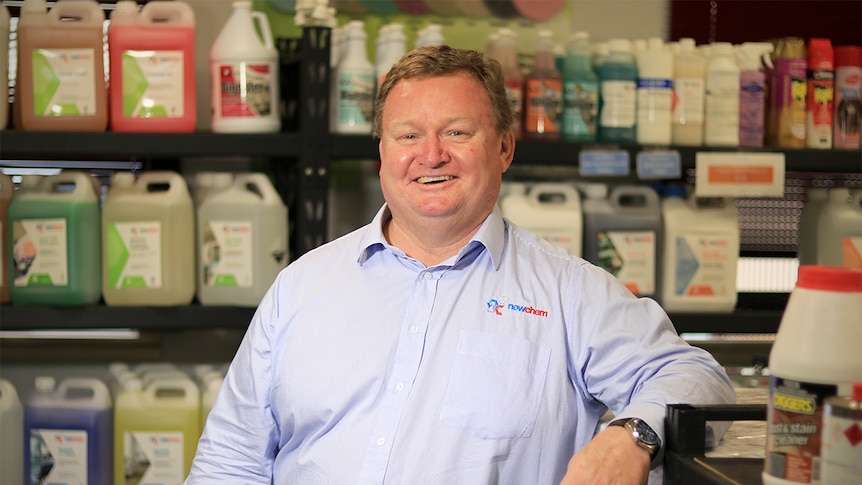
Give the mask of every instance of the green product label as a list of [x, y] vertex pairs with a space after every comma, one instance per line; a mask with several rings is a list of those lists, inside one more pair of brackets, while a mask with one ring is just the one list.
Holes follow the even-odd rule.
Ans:
[[106, 260], [109, 288], [160, 288], [162, 284], [161, 269], [161, 223], [157, 221], [146, 221], [142, 222], [120, 223], [110, 223], [106, 229]]
[[122, 53], [122, 83], [123, 117], [150, 118], [182, 117], [184, 113], [184, 53], [180, 51], [141, 51], [129, 50]]
[[67, 227], [66, 220], [62, 218], [56, 219], [25, 219], [14, 221], [11, 228], [13, 233], [12, 255], [14, 268], [13, 284], [17, 287], [40, 286], [64, 286], [68, 284], [68, 266]]
[[96, 59], [94, 49], [37, 49], [32, 52], [32, 91], [34, 103], [34, 114], [38, 116], [87, 116], [96, 115], [96, 62], [101, 62], [101, 59]]

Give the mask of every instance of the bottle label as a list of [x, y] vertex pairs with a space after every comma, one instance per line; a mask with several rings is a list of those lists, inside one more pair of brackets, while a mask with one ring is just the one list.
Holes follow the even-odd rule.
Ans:
[[770, 378], [770, 392], [768, 405], [766, 457], [765, 470], [767, 474], [773, 477], [804, 484], [819, 483], [820, 477], [820, 455], [824, 400], [837, 394], [837, 386], [804, 382], [782, 378], [773, 374]]
[[592, 138], [596, 136], [598, 113], [598, 82], [583, 81], [564, 81], [564, 99], [562, 130], [563, 135], [572, 135], [576, 137]]
[[161, 240], [162, 230], [160, 221], [139, 221], [141, 222], [110, 223], [106, 230], [106, 253], [108, 280], [109, 287], [117, 289], [122, 288], [162, 288], [162, 255]]
[[600, 126], [610, 128], [631, 128], [635, 125], [636, 107], [636, 86], [634, 81], [603, 81], [601, 84], [601, 91], [602, 107], [600, 117]]
[[835, 148], [859, 148], [862, 131], [862, 90], [862, 69], [850, 67], [836, 68], [833, 131], [833, 144]]
[[654, 130], [666, 130], [667, 142], [670, 143], [670, 134], [672, 110], [672, 83], [671, 79], [649, 78], [639, 78], [637, 84], [637, 122], [639, 133], [650, 128]]
[[814, 148], [832, 148], [832, 131], [834, 80], [833, 72], [820, 70], [808, 71], [806, 128], [807, 146]]
[[182, 483], [184, 479], [183, 432], [123, 432], [123, 451], [124, 461], [127, 465], [125, 485], [140, 484], [156, 484], [165, 485]]
[[148, 51], [129, 50], [122, 53], [122, 72], [123, 116], [131, 118], [179, 118], [184, 116], [185, 95], [184, 72], [184, 52], [180, 50]]
[[673, 119], [675, 124], [694, 125], [699, 125], [703, 124], [704, 118], [704, 100], [705, 84], [703, 79], [695, 78], [676, 78], [673, 82]]
[[674, 288], [674, 295], [707, 299], [724, 298], [736, 290], [736, 282], [729, 277], [733, 272], [731, 265], [736, 265], [736, 260], [731, 250], [732, 245], [729, 238], [720, 236], [691, 234], [682, 236], [677, 236], [675, 241]]
[[752, 147], [763, 146], [765, 129], [765, 87], [763, 81], [753, 80], [741, 83], [740, 87], [739, 104], [740, 108], [739, 117], [739, 141], [741, 146]]
[[859, 457], [862, 452], [862, 409], [859, 402], [845, 401], [841, 398], [832, 398], [827, 401], [824, 414], [821, 453], [822, 466], [821, 471], [822, 484], [855, 484], [862, 483], [862, 462]]
[[536, 134], [559, 133], [561, 128], [562, 106], [562, 81], [554, 79], [529, 79], [525, 84], [525, 121], [524, 132]]
[[204, 285], [210, 287], [251, 287], [253, 283], [253, 226], [251, 222], [245, 221], [210, 221], [204, 228], [202, 239], [203, 243], [200, 249]]
[[806, 72], [807, 61], [803, 59], [775, 59], [772, 81], [770, 88], [770, 98], [772, 102], [772, 110], [769, 117], [775, 116], [777, 120], [774, 145], [780, 147], [805, 146], [807, 85]]
[[29, 471], [30, 484], [74, 485], [88, 483], [88, 436], [85, 430], [31, 429], [29, 439], [30, 453]]
[[276, 100], [274, 95], [276, 66], [272, 63], [262, 62], [251, 63], [243, 62], [220, 63], [213, 67], [218, 78], [213, 80], [220, 85], [218, 105], [220, 109], [219, 115], [224, 118], [265, 118], [277, 116]]
[[36, 49], [32, 51], [32, 68], [34, 112], [35, 116], [94, 116], [96, 112], [96, 63], [103, 60], [96, 58], [94, 49], [81, 48], [83, 49]]
[[39, 286], [68, 286], [68, 263], [67, 220], [59, 217], [58, 219], [26, 219], [13, 222], [12, 228], [13, 238], [12, 252], [14, 268], [14, 286], [18, 287]]
[[368, 125], [370, 131], [373, 109], [373, 94], [375, 85], [374, 76], [369, 74], [342, 72], [337, 78], [338, 86], [338, 110], [337, 121], [340, 126], [354, 127], [360, 125]]
[[651, 295], [655, 292], [655, 276], [656, 234], [652, 231], [601, 231], [597, 233], [598, 241], [598, 261], [600, 266], [615, 276], [634, 294], [642, 296]]

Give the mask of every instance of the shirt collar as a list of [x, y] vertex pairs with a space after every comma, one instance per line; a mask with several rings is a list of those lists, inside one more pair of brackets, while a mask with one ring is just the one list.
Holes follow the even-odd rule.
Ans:
[[[499, 269], [501, 263], [504, 244], [506, 226], [499, 207], [495, 205], [493, 209], [469, 243], [459, 251], [456, 261], [471, 251], [477, 244], [486, 247], [495, 269]], [[391, 213], [387, 204], [384, 204], [377, 213], [371, 223], [366, 226], [360, 239], [359, 252], [356, 262], [361, 265], [376, 253], [387, 248], [393, 248], [386, 240], [383, 234], [383, 224], [391, 218]]]

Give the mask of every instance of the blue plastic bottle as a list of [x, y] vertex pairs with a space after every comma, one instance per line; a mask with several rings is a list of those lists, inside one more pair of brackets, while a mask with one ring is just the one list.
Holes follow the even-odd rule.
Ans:
[[108, 485], [112, 484], [113, 464], [113, 409], [109, 391], [105, 383], [95, 378], [67, 378], [54, 390], [54, 378], [38, 377], [36, 381], [36, 389], [27, 402], [24, 413], [25, 462], [26, 485], [38, 485], [45, 483], [60, 485], [85, 483], [89, 485]]
[[599, 68], [600, 90], [599, 141], [607, 143], [636, 143], [636, 93], [637, 67], [631, 51], [631, 42], [626, 39], [610, 39], [609, 44], [609, 55]]
[[597, 136], [599, 78], [592, 69], [590, 53], [589, 37], [586, 32], [575, 32], [570, 37], [566, 55], [563, 65], [563, 99], [564, 103], [562, 129], [562, 137], [563, 141], [584, 142], [595, 141]]

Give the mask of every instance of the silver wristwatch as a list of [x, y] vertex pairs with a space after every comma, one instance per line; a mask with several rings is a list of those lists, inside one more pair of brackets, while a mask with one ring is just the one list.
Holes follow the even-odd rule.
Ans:
[[657, 433], [644, 421], [638, 418], [622, 418], [610, 422], [607, 426], [622, 426], [631, 434], [632, 438], [637, 445], [649, 452], [651, 461], [656, 457], [661, 447], [661, 441]]

